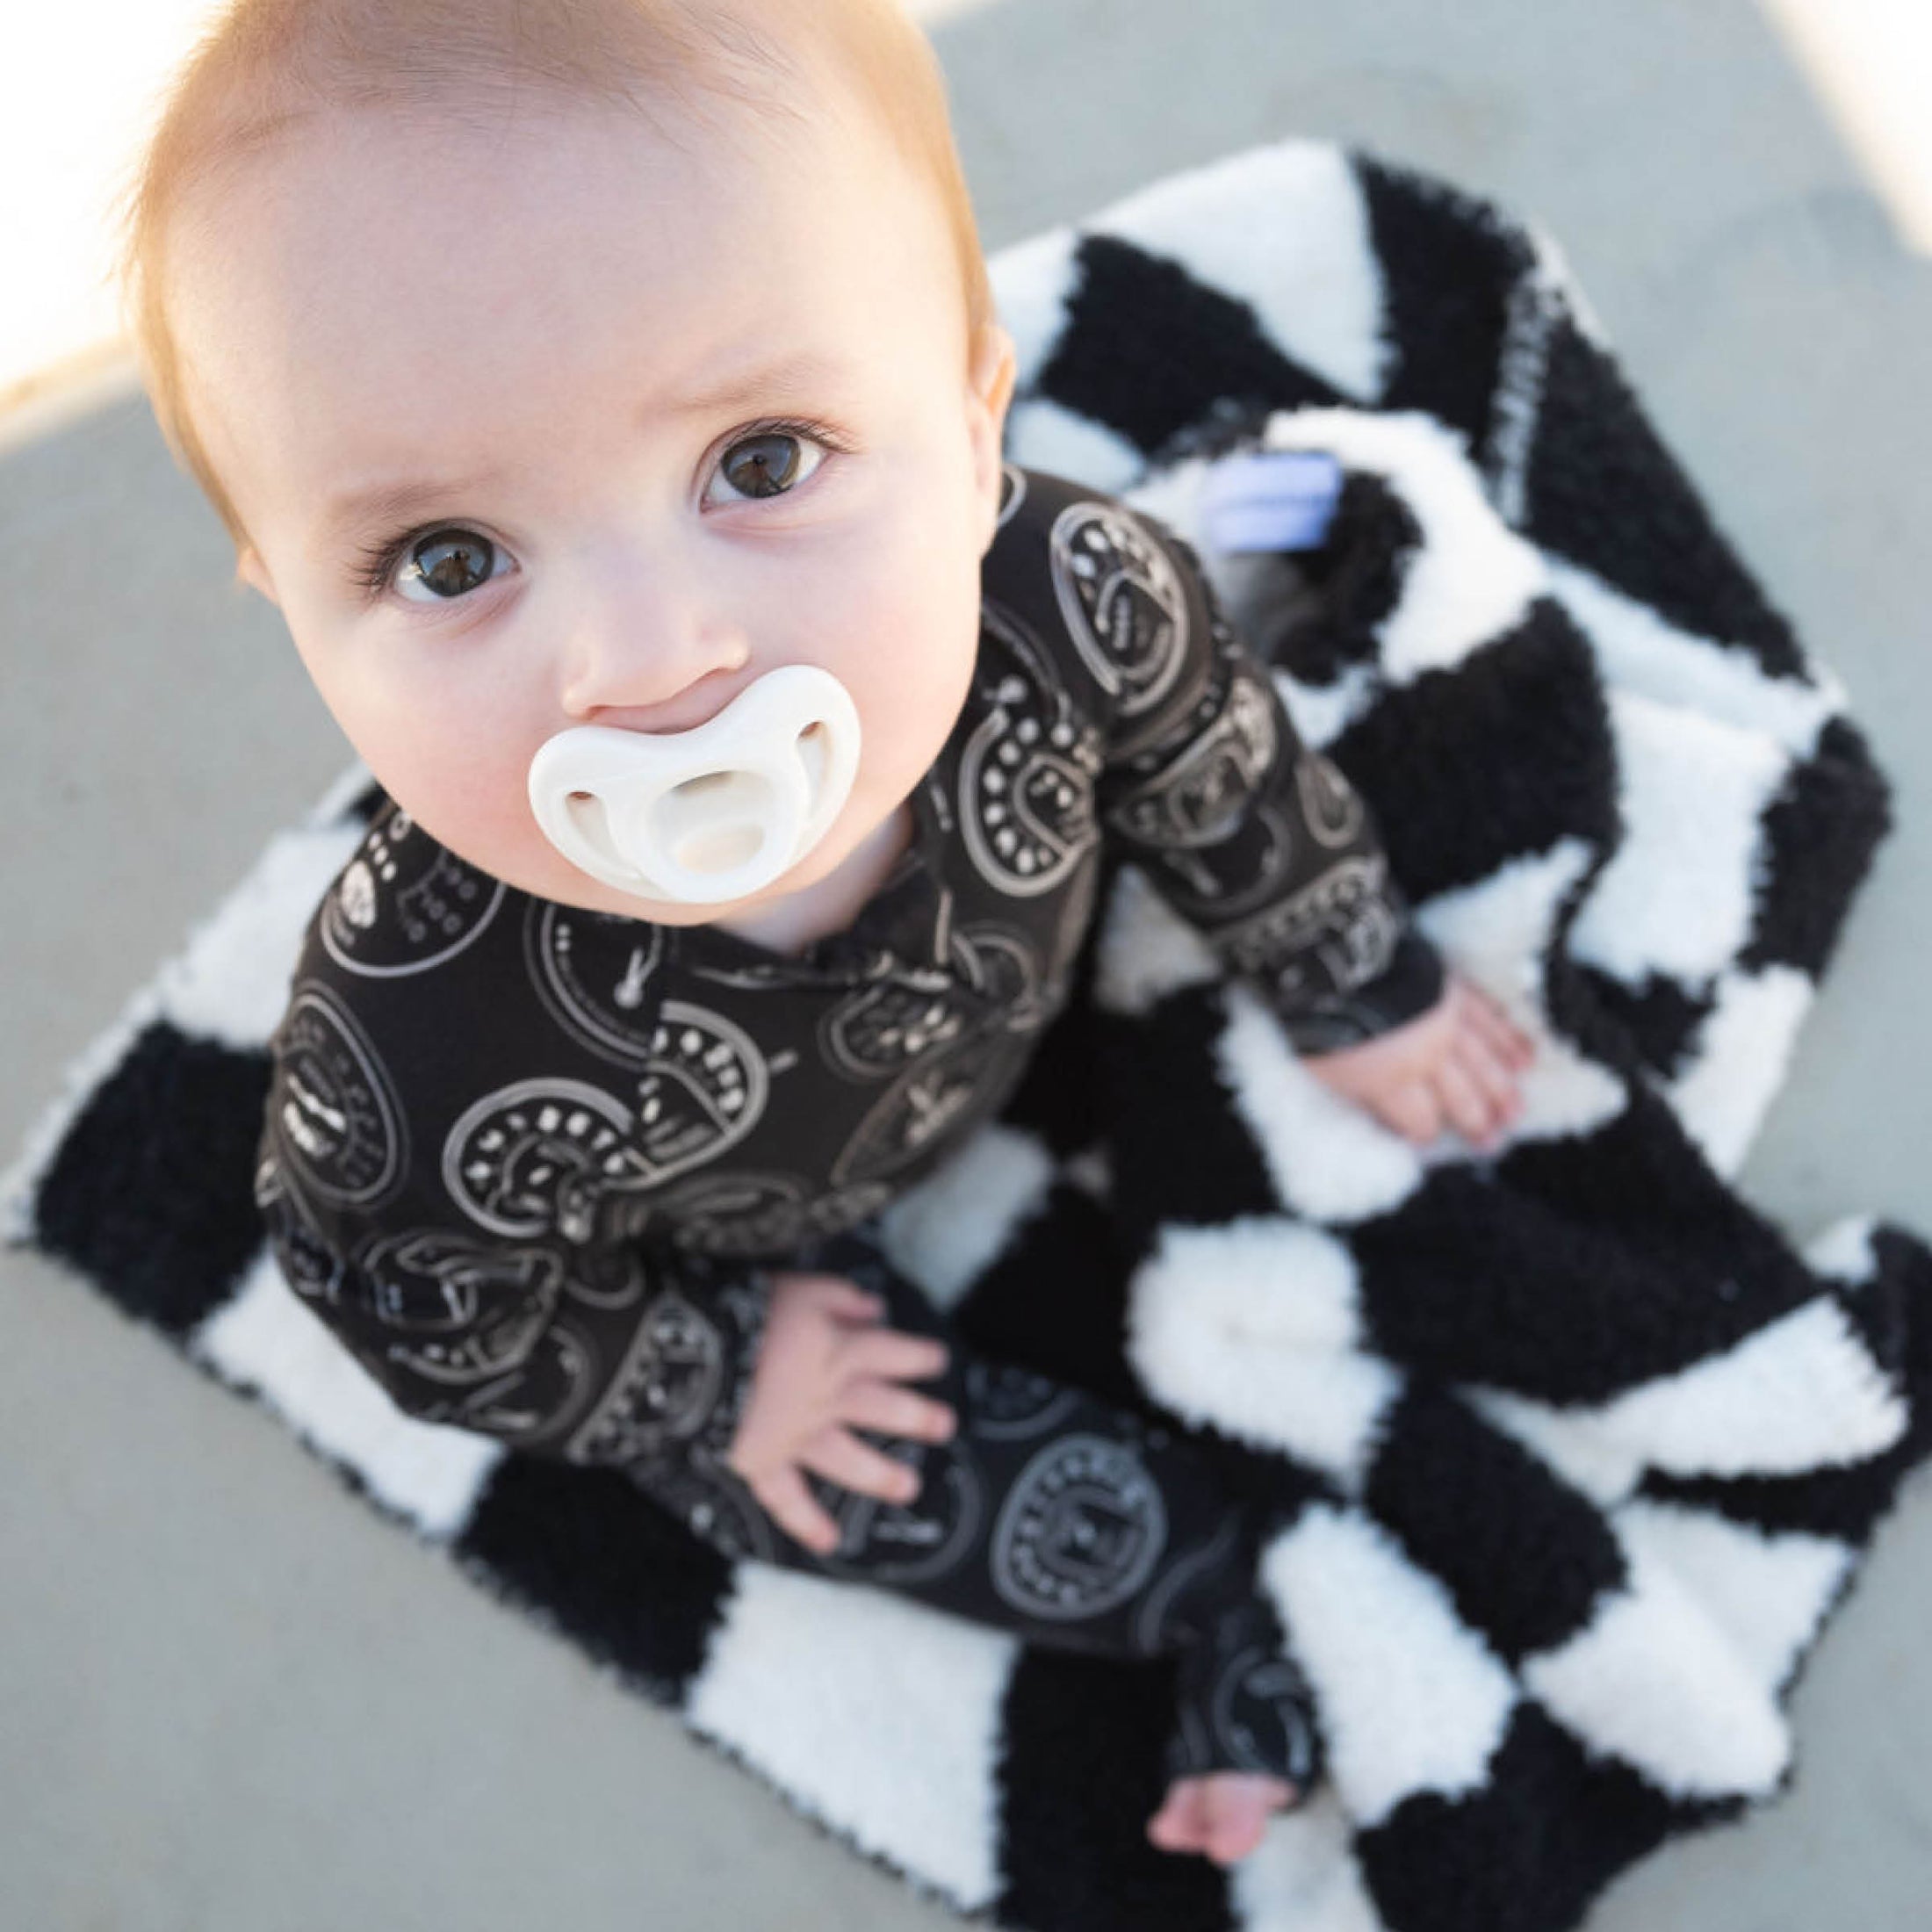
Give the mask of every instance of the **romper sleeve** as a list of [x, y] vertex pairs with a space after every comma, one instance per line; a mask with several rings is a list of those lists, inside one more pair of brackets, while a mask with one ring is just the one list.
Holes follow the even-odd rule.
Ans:
[[[642, 1203], [625, 1135], [627, 1092], [588, 1054], [569, 1060], [547, 1033], [508, 920], [437, 971], [385, 976], [343, 968], [321, 942], [328, 914], [316, 921], [269, 1049], [269, 1087], [255, 1169], [255, 1193], [274, 1258], [299, 1299], [407, 1417], [484, 1433], [534, 1456], [623, 1468], [646, 1487], [725, 1455], [750, 1384], [772, 1283], [753, 1262], [726, 1262], [627, 1232]], [[492, 1063], [477, 1071], [461, 1044], [494, 1027]]]
[[271, 1254], [295, 1294], [407, 1416], [488, 1435], [527, 1453], [580, 1465], [615, 1465], [647, 1491], [677, 1505], [728, 1450], [750, 1387], [769, 1299], [770, 1278], [761, 1267], [635, 1242], [576, 1245], [551, 1231], [497, 1234], [455, 1221], [433, 1189], [415, 1174], [372, 1209], [323, 1189], [289, 1142], [304, 1132], [301, 1108], [316, 1104], [271, 1041], [271, 1085], [256, 1156], [254, 1192]]
[[1090, 546], [1095, 568], [1062, 571], [1068, 618], [1084, 628], [1088, 654], [1111, 667], [1117, 688], [1113, 729], [1095, 801], [1106, 837], [1143, 869], [1166, 902], [1204, 937], [1228, 967], [1263, 992], [1299, 1052], [1316, 1054], [1358, 1043], [1421, 1016], [1441, 998], [1445, 977], [1438, 954], [1417, 929], [1388, 863], [1370, 808], [1332, 760], [1301, 741], [1268, 669], [1227, 616], [1193, 546], [1156, 518], [1111, 503], [1070, 542]]

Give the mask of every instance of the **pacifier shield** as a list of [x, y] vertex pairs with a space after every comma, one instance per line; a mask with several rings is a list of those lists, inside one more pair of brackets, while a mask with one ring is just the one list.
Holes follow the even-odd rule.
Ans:
[[692, 904], [723, 904], [761, 890], [804, 857], [837, 817], [856, 774], [860, 730], [856, 709], [841, 682], [819, 667], [793, 665], [766, 674], [704, 724], [677, 733], [640, 733], [594, 725], [573, 727], [547, 740], [532, 761], [528, 785], [533, 811], [546, 836], [572, 862], [600, 880], [645, 898]]

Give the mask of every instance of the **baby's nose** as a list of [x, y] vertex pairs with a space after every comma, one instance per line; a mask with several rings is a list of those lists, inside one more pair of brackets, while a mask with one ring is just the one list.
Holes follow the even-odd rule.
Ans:
[[748, 683], [753, 653], [744, 630], [716, 612], [660, 595], [608, 599], [602, 609], [586, 614], [573, 636], [559, 701], [570, 721], [652, 732], [677, 732], [700, 725], [719, 711]]
[[648, 733], [674, 733], [693, 729], [717, 715], [745, 688], [746, 679], [734, 674], [742, 667], [742, 660], [738, 667], [709, 670], [665, 703], [643, 708], [594, 705], [580, 722]]

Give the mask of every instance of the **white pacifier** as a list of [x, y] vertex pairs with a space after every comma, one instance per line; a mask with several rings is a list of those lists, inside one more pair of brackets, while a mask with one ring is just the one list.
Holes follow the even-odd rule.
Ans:
[[566, 858], [602, 882], [643, 898], [691, 904], [722, 903], [761, 890], [798, 861], [822, 837], [847, 800], [857, 769], [861, 723], [843, 683], [821, 667], [788, 664], [762, 675], [708, 722], [681, 732], [646, 733], [589, 724], [561, 731], [541, 746], [529, 767], [529, 795], [538, 825]]

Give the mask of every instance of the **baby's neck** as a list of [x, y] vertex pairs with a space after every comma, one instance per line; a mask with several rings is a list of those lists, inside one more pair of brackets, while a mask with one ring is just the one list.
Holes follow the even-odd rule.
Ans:
[[909, 800], [893, 812], [835, 869], [811, 886], [712, 922], [720, 927], [778, 952], [795, 955], [821, 937], [845, 930], [882, 885], [914, 838], [917, 820]]

